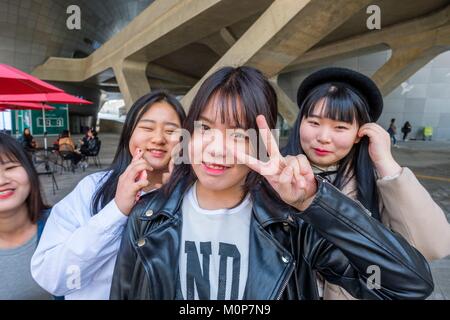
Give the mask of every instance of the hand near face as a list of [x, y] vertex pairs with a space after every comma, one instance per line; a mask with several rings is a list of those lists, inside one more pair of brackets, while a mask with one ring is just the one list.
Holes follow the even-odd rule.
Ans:
[[138, 150], [134, 156], [131, 162], [119, 179], [116, 191], [115, 200], [117, 206], [122, 213], [126, 215], [129, 215], [136, 201], [136, 196], [141, 190], [149, 185], [149, 182], [147, 178], [147, 171], [152, 171], [153, 169], [146, 160], [142, 158], [143, 154], [142, 150]]
[[263, 176], [270, 184], [284, 202], [302, 211], [306, 209], [312, 201], [317, 190], [317, 186], [312, 169], [307, 158], [303, 155], [283, 157], [280, 152], [275, 138], [272, 134], [264, 116], [259, 115], [256, 120], [263, 142], [266, 147], [269, 157], [269, 162], [263, 162], [239, 150], [232, 150], [237, 160]]
[[397, 174], [401, 171], [401, 167], [398, 164], [394, 159], [391, 152], [391, 142], [389, 134], [384, 128], [375, 123], [367, 123], [360, 127], [358, 133], [358, 137], [368, 136], [369, 140], [369, 155], [377, 171], [381, 177], [390, 176]]

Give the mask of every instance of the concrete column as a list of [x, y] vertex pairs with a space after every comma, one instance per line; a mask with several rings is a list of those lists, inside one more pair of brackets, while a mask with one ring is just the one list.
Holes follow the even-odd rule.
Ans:
[[379, 87], [383, 95], [386, 96], [428, 63], [435, 57], [441, 53], [449, 49], [450, 40], [449, 38], [447, 46], [443, 45], [439, 41], [438, 33], [434, 30], [423, 32], [392, 40], [388, 43], [392, 50], [391, 58], [379, 69], [375, 73], [372, 78]]
[[271, 83], [276, 92], [278, 101], [278, 111], [280, 114], [286, 121], [290, 127], [292, 127], [297, 117], [299, 111], [296, 103], [292, 101], [282, 88], [279, 86], [277, 77], [270, 78]]
[[123, 60], [130, 59], [136, 61], [143, 61], [152, 62], [162, 57], [210, 35], [218, 32], [222, 29], [239, 21], [255, 14], [266, 8], [272, 0], [245, 1], [239, 0], [162, 0], [155, 1], [136, 17], [124, 28], [88, 57], [81, 59], [74, 59], [51, 57], [43, 64], [39, 66], [32, 73], [40, 79], [58, 81], [73, 81], [80, 82], [90, 78], [100, 73]]
[[349, 58], [384, 50], [391, 48], [397, 51], [398, 55], [395, 59], [405, 54], [404, 52], [414, 50], [411, 48], [416, 48], [420, 50], [432, 46], [449, 46], [450, 36], [450, 5], [441, 10], [422, 17], [395, 24], [388, 27], [384, 27], [378, 31], [371, 31], [327, 44], [312, 49], [300, 56], [292, 63], [283, 70], [283, 72], [288, 72], [304, 68], [308, 68], [325, 64], [329, 64], [337, 60]]
[[125, 60], [113, 66], [114, 73], [125, 103], [126, 109], [129, 110], [132, 105], [137, 99], [146, 94], [150, 92], [150, 85], [147, 78], [146, 73], [147, 62], [134, 61], [130, 60]]
[[323, 0], [284, 0], [280, 1], [274, 1], [246, 32], [236, 42], [188, 93], [182, 100], [183, 105], [187, 109], [201, 84], [208, 76], [221, 67], [229, 65], [247, 65], [257, 67], [269, 77], [277, 75], [281, 70], [291, 63], [300, 55], [308, 50], [322, 39], [369, 3], [369, 0], [337, 0], [332, 2]]
[[236, 37], [233, 36], [228, 28], [225, 27], [220, 30], [220, 35], [221, 37], [229, 47], [232, 47], [236, 42]]
[[435, 57], [444, 51], [437, 47], [429, 47], [427, 48], [403, 48], [393, 49], [390, 59], [379, 69], [375, 73], [372, 78], [377, 85], [384, 96], [389, 94], [405, 81], [413, 75]]

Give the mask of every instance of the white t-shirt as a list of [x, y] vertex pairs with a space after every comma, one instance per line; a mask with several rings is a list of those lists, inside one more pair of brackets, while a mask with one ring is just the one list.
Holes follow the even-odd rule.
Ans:
[[195, 183], [188, 191], [183, 200], [182, 207], [183, 220], [181, 245], [179, 265], [181, 292], [184, 299], [190, 299], [233, 300], [242, 299], [244, 293], [248, 272], [249, 235], [252, 204], [249, 193], [238, 206], [230, 209], [207, 210], [200, 207], [197, 200]]

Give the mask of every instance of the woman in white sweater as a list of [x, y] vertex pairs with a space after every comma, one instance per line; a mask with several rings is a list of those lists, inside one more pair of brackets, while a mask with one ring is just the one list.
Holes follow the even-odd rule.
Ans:
[[179, 129], [185, 117], [184, 110], [176, 98], [165, 92], [159, 91], [142, 96], [129, 110], [121, 135], [118, 147], [111, 167], [106, 171], [91, 174], [80, 181], [73, 191], [53, 207], [44, 230], [40, 243], [31, 260], [31, 272], [33, 277], [40, 286], [56, 296], [65, 296], [65, 299], [108, 299], [114, 266], [121, 239], [121, 235], [131, 210], [139, 196], [156, 188], [162, 183], [163, 174], [167, 171], [172, 152], [179, 141]]

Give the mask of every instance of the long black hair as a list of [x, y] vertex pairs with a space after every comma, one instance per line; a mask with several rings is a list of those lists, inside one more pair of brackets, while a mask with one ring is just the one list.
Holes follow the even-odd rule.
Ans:
[[119, 178], [123, 173], [131, 162], [132, 158], [129, 148], [129, 142], [134, 131], [138, 123], [144, 114], [157, 102], [165, 102], [172, 106], [182, 123], [186, 117], [185, 112], [179, 101], [172, 95], [165, 91], [154, 91], [139, 98], [132, 106], [128, 112], [126, 117], [112, 165], [106, 170], [111, 172], [105, 182], [103, 182], [96, 192], [92, 200], [92, 211], [94, 215], [109, 203], [115, 196]]
[[65, 130], [67, 129], [63, 130], [61, 134], [61, 138], [68, 138], [70, 137], [70, 133], [69, 130]]
[[[304, 154], [300, 140], [300, 126], [303, 118], [307, 118], [314, 113], [314, 109], [318, 103], [323, 102], [322, 116], [335, 120], [351, 123], [355, 120], [360, 126], [371, 121], [368, 104], [364, 96], [356, 92], [349, 86], [344, 83], [336, 82], [331, 82], [322, 84], [312, 89], [306, 97], [304, 101], [300, 102], [300, 110], [295, 123], [290, 133], [286, 147], [282, 151], [282, 155], [293, 155]], [[380, 219], [378, 200], [379, 198], [376, 185], [376, 177], [374, 167], [368, 152], [369, 139], [364, 136], [359, 142], [355, 144], [347, 155], [339, 161], [336, 176], [332, 182], [337, 188], [341, 190], [354, 178], [357, 184], [357, 200], [361, 202], [371, 213], [374, 218]]]
[[[241, 128], [246, 129], [257, 129], [256, 118], [260, 114], [264, 115], [270, 128], [274, 128], [277, 120], [277, 97], [275, 91], [266, 78], [259, 70], [251, 67], [241, 66], [243, 67], [224, 67], [215, 72], [204, 81], [193, 100], [186, 119], [184, 123], [183, 128], [192, 135], [194, 128], [194, 122], [199, 120], [200, 116], [206, 108], [213, 100], [217, 101], [217, 113], [220, 117], [222, 123], [229, 123], [233, 121]], [[175, 165], [170, 179], [162, 189], [165, 194], [169, 195], [180, 181], [187, 176], [187, 186], [197, 179], [190, 163], [183, 163]], [[244, 191], [247, 192], [261, 180], [261, 176], [252, 170], [247, 176], [244, 186]], [[190, 142], [183, 137], [182, 144], [185, 146]], [[182, 151], [188, 149], [185, 147], [181, 147]], [[238, 108], [239, 104], [243, 108]]]
[[30, 193], [26, 199], [26, 203], [29, 217], [32, 223], [35, 223], [40, 217], [43, 210], [49, 208], [44, 202], [41, 193], [41, 185], [35, 168], [29, 155], [17, 141], [8, 135], [0, 133], [0, 164], [3, 164], [7, 162], [19, 162], [26, 172], [30, 183]]

